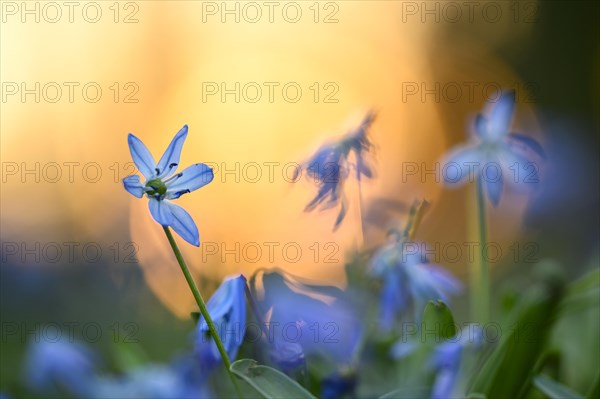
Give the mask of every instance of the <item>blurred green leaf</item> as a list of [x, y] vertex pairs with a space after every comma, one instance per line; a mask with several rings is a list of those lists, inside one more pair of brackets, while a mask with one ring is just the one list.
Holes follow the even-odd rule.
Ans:
[[314, 396], [295, 381], [291, 379], [279, 371], [269, 367], [257, 364], [256, 360], [248, 359], [242, 359], [233, 363], [230, 368], [233, 373], [249, 384], [261, 394], [265, 398], [272, 398], [276, 399], [281, 398], [314, 398]]
[[139, 344], [133, 343], [124, 343], [119, 341], [115, 344], [115, 348], [113, 355], [117, 368], [122, 371], [127, 371], [141, 366], [148, 362], [149, 360], [147, 355]]
[[200, 312], [191, 312], [190, 315], [195, 324], [197, 325], [200, 317]]
[[598, 267], [568, 285], [555, 313], [556, 322], [554, 323], [547, 347], [546, 359], [543, 364], [544, 373], [551, 376], [576, 391], [583, 393], [588, 391], [596, 378], [600, 363], [598, 356], [600, 345], [598, 338], [600, 331], [600, 291], [598, 287], [600, 283], [600, 275]]
[[500, 344], [490, 356], [473, 382], [470, 391], [481, 393], [491, 398], [518, 398], [523, 396], [529, 386], [537, 362], [544, 348], [545, 342], [551, 327], [557, 305], [561, 297], [563, 282], [555, 266], [548, 267], [542, 265], [539, 284], [526, 292], [523, 300], [515, 310], [516, 316], [509, 333], [504, 336]]
[[600, 268], [595, 268], [595, 269], [569, 285], [566, 291], [564, 298], [561, 302], [559, 309], [558, 308], [560, 314], [569, 313], [590, 308], [591, 307], [597, 307], [599, 303], [600, 293]]
[[561, 399], [568, 398], [579, 399], [579, 398], [583, 399], [583, 397], [569, 388], [559, 383], [544, 375], [540, 375], [534, 378], [534, 385], [541, 391], [551, 399]]
[[587, 399], [596, 399], [600, 397], [600, 371], [598, 371], [596, 378], [594, 382], [588, 392], [586, 396]]
[[423, 313], [422, 336], [429, 342], [428, 336], [433, 333], [435, 334], [435, 343], [451, 338], [456, 335], [456, 324], [450, 310], [444, 302], [438, 300], [437, 302], [429, 301], [425, 308]]

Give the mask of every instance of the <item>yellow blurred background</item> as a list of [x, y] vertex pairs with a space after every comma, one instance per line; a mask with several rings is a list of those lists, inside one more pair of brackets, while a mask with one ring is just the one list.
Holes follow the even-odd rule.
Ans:
[[[442, 30], [448, 25], [407, 13], [407, 2], [381, 1], [296, 2], [303, 15], [298, 22], [288, 22], [296, 7], [281, 13], [290, 2], [280, 2], [269, 23], [268, 8], [258, 1], [263, 17], [253, 24], [254, 10], [248, 2], [142, 1], [138, 2], [96, 2], [103, 16], [92, 24], [81, 14], [88, 1], [79, 3], [70, 22], [64, 5], [61, 20], [52, 24], [53, 11], [40, 2], [40, 21], [4, 5], [1, 33], [1, 156], [2, 160], [1, 221], [3, 238], [29, 242], [88, 240], [110, 245], [119, 231], [124, 231], [137, 246], [136, 255], [154, 292], [169, 308], [186, 317], [193, 302], [161, 230], [148, 213], [147, 200], [133, 198], [123, 190], [120, 180], [132, 172], [126, 137], [131, 132], [140, 138], [158, 160], [174, 134], [186, 123], [190, 130], [181, 158], [182, 167], [198, 162], [215, 164], [216, 178], [210, 185], [177, 200], [197, 222], [203, 244], [199, 249], [180, 241], [185, 256], [197, 275], [217, 278], [237, 272], [249, 273], [260, 267], [283, 267], [294, 274], [342, 285], [344, 258], [361, 242], [356, 183], [345, 186], [351, 204], [348, 216], [337, 232], [331, 230], [337, 212], [302, 213], [304, 207], [316, 190], [307, 180], [291, 183], [285, 179], [285, 165], [306, 160], [322, 142], [348, 132], [370, 108], [379, 114], [372, 130], [377, 177], [362, 187], [365, 207], [375, 198], [388, 198], [410, 204], [415, 198], [426, 198], [434, 205], [423, 222], [421, 239], [442, 242], [466, 236], [467, 190], [447, 194], [435, 180], [403, 179], [403, 162], [434, 164], [453, 145], [464, 140], [470, 118], [484, 106], [484, 98], [463, 96], [458, 102], [423, 100], [418, 96], [405, 97], [406, 82], [434, 86], [435, 82], [493, 82], [504, 87], [519, 87], [524, 95], [527, 87], [490, 47], [490, 43], [519, 40], [528, 33], [526, 24], [513, 25], [507, 17], [495, 25], [479, 20], [460, 41], [446, 42]], [[507, 206], [493, 212], [495, 240], [514, 240], [519, 233], [520, 217], [526, 198], [522, 193], [508, 193]], [[537, 130], [532, 104], [519, 102], [516, 125], [535, 135]], [[207, 88], [234, 88], [237, 81], [243, 86], [252, 83], [236, 103], [234, 94], [207, 94]], [[383, 240], [386, 226], [373, 227], [364, 244], [370, 248]], [[297, 102], [288, 101], [281, 87], [290, 83], [303, 91]], [[293, 262], [282, 250], [289, 243], [302, 249], [300, 259]], [[220, 9], [238, 3], [240, 22]], [[266, 82], [275, 82], [273, 101], [269, 101]], [[449, 267], [460, 276], [466, 274], [466, 264]], [[256, 85], [264, 89], [260, 100], [252, 102]], [[276, 243], [272, 261], [265, 243]], [[62, 89], [62, 97], [54, 103], [56, 84]], [[256, 243], [264, 253], [256, 260], [254, 249]], [[404, 214], [388, 224], [402, 225]], [[22, 96], [23, 85], [35, 93]], [[212, 252], [217, 245], [218, 253], [205, 253], [207, 242]], [[237, 257], [222, 250], [237, 248]], [[324, 262], [325, 255], [333, 253], [332, 263]], [[103, 92], [95, 103], [97, 86]], [[88, 19], [96, 9], [90, 5]], [[255, 178], [257, 164], [261, 175]]]

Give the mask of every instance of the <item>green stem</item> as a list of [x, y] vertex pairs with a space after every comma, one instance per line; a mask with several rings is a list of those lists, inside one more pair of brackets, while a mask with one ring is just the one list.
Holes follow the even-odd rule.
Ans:
[[360, 244], [357, 245], [357, 251], [359, 251], [361, 246], [364, 246], [364, 232], [363, 209], [363, 201], [362, 186], [360, 176], [357, 181], [358, 187], [358, 208], [359, 212], [360, 232]]
[[208, 310], [200, 292], [194, 281], [189, 269], [173, 236], [168, 226], [163, 226], [166, 235], [187, 282], [198, 305], [201, 313], [209, 328], [209, 332], [217, 347], [222, 358], [224, 364], [239, 396], [241, 396], [237, 383], [236, 378], [230, 369], [231, 365], [231, 362], [218, 333]]
[[472, 293], [476, 293], [470, 300], [475, 302], [475, 319], [483, 323], [489, 322], [490, 304], [490, 290], [489, 265], [484, 252], [487, 244], [487, 232], [486, 207], [482, 177], [480, 176], [477, 181], [476, 188], [478, 215], [480, 250], [480, 267], [478, 275], [480, 281], [471, 281]]

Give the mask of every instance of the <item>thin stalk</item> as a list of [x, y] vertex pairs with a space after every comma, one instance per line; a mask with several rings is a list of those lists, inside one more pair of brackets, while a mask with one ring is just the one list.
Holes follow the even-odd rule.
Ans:
[[475, 320], [485, 323], [489, 321], [490, 307], [490, 290], [489, 265], [485, 254], [485, 250], [487, 243], [487, 230], [486, 207], [482, 177], [477, 178], [476, 187], [476, 194], [478, 213], [478, 224], [480, 248], [480, 265], [478, 276], [480, 281], [471, 281], [472, 293], [477, 294], [470, 299], [475, 302], [474, 310], [475, 312]]
[[360, 240], [357, 250], [358, 252], [358, 248], [364, 246], [364, 232], [363, 209], [363, 204], [362, 185], [360, 177], [357, 179], [358, 193], [358, 208], [360, 227]]
[[251, 307], [254, 317], [259, 324], [261, 331], [267, 338], [267, 340], [270, 340], [271, 335], [268, 327], [266, 323], [262, 317], [262, 314], [249, 288], [246, 283], [245, 290], [245, 294], [248, 301]]
[[230, 371], [231, 362], [218, 333], [208, 310], [200, 292], [192, 277], [188, 267], [174, 238], [168, 226], [163, 226], [166, 235], [187, 282], [198, 305], [201, 313], [209, 328], [209, 332], [217, 347], [222, 358], [224, 364], [238, 394], [241, 398], [241, 396], [235, 375]]

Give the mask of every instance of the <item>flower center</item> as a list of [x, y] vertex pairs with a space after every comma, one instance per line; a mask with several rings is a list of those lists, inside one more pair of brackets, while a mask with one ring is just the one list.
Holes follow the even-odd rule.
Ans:
[[156, 197], [159, 199], [163, 197], [167, 193], [167, 188], [164, 182], [160, 178], [155, 178], [147, 182], [145, 186], [147, 195]]

